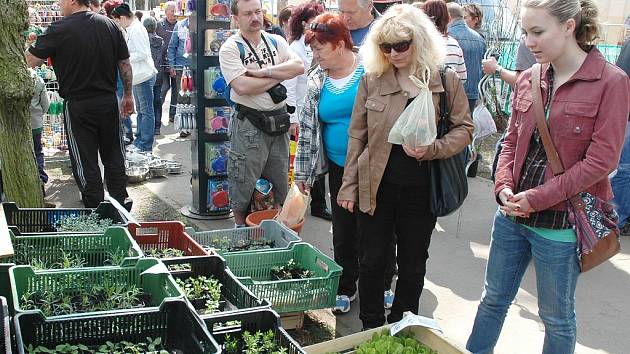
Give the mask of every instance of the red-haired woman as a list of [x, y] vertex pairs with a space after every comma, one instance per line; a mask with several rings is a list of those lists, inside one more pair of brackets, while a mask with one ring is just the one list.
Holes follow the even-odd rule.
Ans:
[[[339, 15], [331, 13], [325, 13], [316, 17], [310, 25], [305, 37], [305, 43], [311, 46], [314, 58], [320, 64], [308, 75], [308, 84], [305, 103], [299, 111], [300, 130], [298, 146], [295, 162], [295, 180], [301, 191], [306, 192], [318, 177], [324, 173], [326, 163], [328, 168], [331, 200], [336, 202], [338, 192], [342, 182], [348, 142], [348, 130], [353, 109], [354, 101], [364, 69], [357, 54], [353, 52], [352, 40], [348, 27]], [[332, 202], [332, 219], [334, 258], [343, 268], [338, 290], [335, 311], [344, 313], [350, 311], [350, 302], [355, 299], [356, 283], [359, 273], [357, 224], [355, 215]]]

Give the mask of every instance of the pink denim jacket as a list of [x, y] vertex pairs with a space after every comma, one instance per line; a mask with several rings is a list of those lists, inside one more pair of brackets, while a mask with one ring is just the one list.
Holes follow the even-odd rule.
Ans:
[[[612, 199], [612, 191], [607, 175], [617, 167], [623, 143], [630, 110], [630, 83], [625, 73], [613, 64], [608, 63], [597, 48], [593, 48], [580, 68], [569, 81], [558, 87], [552, 101], [548, 124], [552, 139], [565, 169], [565, 174], [554, 176], [549, 165], [546, 169], [543, 184], [526, 192], [527, 199], [534, 210], [539, 211], [548, 209], [559, 210], [567, 210], [564, 201], [582, 191], [587, 191], [607, 201]], [[527, 154], [530, 140], [536, 126], [532, 95], [531, 68], [520, 76], [516, 84], [512, 104], [512, 115], [499, 160], [495, 181], [495, 195], [500, 203], [498, 195], [502, 189], [509, 187], [515, 192]], [[543, 102], [547, 99], [549, 83], [546, 75], [548, 66], [543, 66], [542, 90]]]

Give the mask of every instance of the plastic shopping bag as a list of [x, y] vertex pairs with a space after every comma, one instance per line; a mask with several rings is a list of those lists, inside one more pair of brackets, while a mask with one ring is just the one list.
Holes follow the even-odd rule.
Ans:
[[290, 227], [296, 225], [301, 222], [304, 217], [308, 204], [309, 196], [302, 194], [296, 184], [294, 183], [289, 190], [282, 209], [276, 218], [277, 222], [281, 222]]
[[474, 125], [474, 131], [473, 136], [475, 140], [479, 140], [484, 138], [492, 134], [497, 132], [496, 124], [495, 123], [490, 112], [483, 104], [478, 104], [475, 108], [472, 114]]
[[427, 68], [425, 75], [426, 81], [422, 81], [414, 76], [409, 77], [414, 84], [418, 86], [420, 90], [418, 95], [406, 108], [395, 123], [390, 132], [388, 138], [389, 143], [401, 145], [406, 145], [414, 149], [423, 146], [431, 145], [435, 140], [437, 132], [435, 117], [435, 110], [432, 98], [432, 94], [428, 87], [428, 80], [430, 73]]

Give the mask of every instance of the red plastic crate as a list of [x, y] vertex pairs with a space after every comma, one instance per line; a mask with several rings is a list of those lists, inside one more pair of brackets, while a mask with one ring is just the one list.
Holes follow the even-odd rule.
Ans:
[[146, 252], [152, 249], [156, 249], [161, 250], [167, 248], [173, 248], [183, 251], [186, 256], [202, 256], [211, 255], [202, 246], [191, 238], [185, 231], [185, 226], [182, 222], [176, 221], [161, 221], [159, 222], [143, 222], [138, 226], [134, 224], [129, 224], [128, 228], [132, 236], [136, 241], [142, 250]]

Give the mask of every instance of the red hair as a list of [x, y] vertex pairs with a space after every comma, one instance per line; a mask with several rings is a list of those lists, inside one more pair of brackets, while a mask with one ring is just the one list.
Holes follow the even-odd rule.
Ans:
[[324, 14], [319, 15], [313, 20], [312, 24], [322, 24], [326, 26], [327, 30], [323, 31], [306, 30], [305, 41], [308, 44], [315, 40], [321, 43], [331, 43], [336, 48], [340, 46], [342, 41], [346, 49], [352, 50], [353, 46], [353, 42], [348, 27], [339, 14], [328, 12], [322, 13]]
[[293, 9], [289, 20], [289, 24], [291, 41], [295, 40], [302, 36], [304, 30], [302, 22], [306, 22], [311, 19], [321, 14], [325, 11], [324, 7], [321, 3], [317, 2], [307, 2], [301, 4]]
[[426, 15], [430, 17], [441, 34], [447, 34], [448, 25], [450, 18], [447, 7], [446, 3], [442, 0], [429, 0], [422, 5], [422, 9]]
[[105, 2], [104, 2], [102, 6], [105, 11], [107, 15], [107, 17], [111, 18], [112, 17], [111, 14], [114, 9], [122, 4], [124, 2], [121, 0], [109, 0]]

